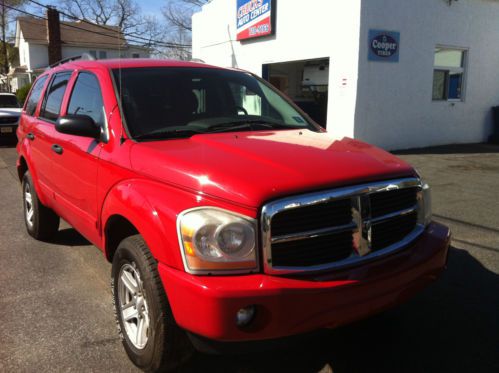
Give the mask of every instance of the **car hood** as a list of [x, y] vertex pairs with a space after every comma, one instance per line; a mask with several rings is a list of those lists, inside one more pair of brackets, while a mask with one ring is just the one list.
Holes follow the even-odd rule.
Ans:
[[0, 117], [1, 117], [20, 116], [21, 114], [22, 109], [20, 108], [0, 108]]
[[387, 152], [362, 142], [347, 138], [339, 140], [332, 138], [328, 133], [318, 133], [307, 130], [287, 130], [281, 131], [233, 132], [216, 134], [196, 135], [188, 139], [182, 139], [135, 143], [131, 150], [131, 165], [136, 172], [162, 181], [198, 192], [254, 208], [273, 198], [291, 194], [359, 183], [415, 175], [414, 171], [408, 164]]

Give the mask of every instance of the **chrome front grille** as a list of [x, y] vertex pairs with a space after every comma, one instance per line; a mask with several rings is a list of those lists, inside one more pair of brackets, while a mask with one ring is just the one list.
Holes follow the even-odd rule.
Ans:
[[0, 124], [15, 124], [18, 122], [19, 118], [18, 116], [6, 116], [4, 117], [0, 117]]
[[328, 270], [352, 265], [377, 258], [401, 249], [416, 238], [424, 230], [423, 223], [421, 181], [415, 178], [401, 179], [361, 185], [285, 198], [266, 204], [262, 210], [262, 227], [264, 266], [267, 273], [279, 274]]

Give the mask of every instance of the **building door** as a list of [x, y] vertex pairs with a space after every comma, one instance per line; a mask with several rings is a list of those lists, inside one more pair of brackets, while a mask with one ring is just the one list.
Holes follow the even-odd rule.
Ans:
[[289, 97], [316, 122], [325, 128], [327, 123], [328, 92], [329, 74], [329, 58], [320, 59], [306, 60], [269, 64], [262, 65], [262, 76], [275, 87], [284, 93]]

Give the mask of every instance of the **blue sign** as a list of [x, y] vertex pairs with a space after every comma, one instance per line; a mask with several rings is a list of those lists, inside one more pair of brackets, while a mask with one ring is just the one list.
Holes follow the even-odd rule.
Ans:
[[400, 37], [400, 33], [398, 32], [379, 30], [369, 30], [369, 36], [368, 57], [369, 61], [392, 62], [399, 62]]

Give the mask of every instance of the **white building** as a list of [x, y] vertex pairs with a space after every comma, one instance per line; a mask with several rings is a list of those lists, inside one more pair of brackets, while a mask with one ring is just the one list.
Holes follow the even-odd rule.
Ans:
[[62, 22], [57, 26], [59, 22], [58, 13], [55, 11], [55, 28], [59, 27], [59, 38], [56, 32], [55, 42], [49, 43], [49, 21], [31, 17], [18, 17], [16, 24], [16, 31], [15, 46], [19, 51], [19, 66], [12, 66], [9, 76], [12, 92], [30, 82], [50, 64], [49, 51], [52, 47], [61, 59], [77, 56], [87, 52], [98, 59], [117, 58], [149, 58], [149, 52], [147, 48], [129, 45], [118, 27], [112, 26], [105, 27], [82, 22]]
[[312, 0], [306, 2], [292, 0], [213, 0], [193, 16], [193, 57], [215, 65], [236, 67], [251, 71], [267, 79], [287, 94], [335, 135], [354, 137], [391, 150], [454, 143], [482, 142], [487, 140], [492, 128], [491, 106], [499, 105], [499, 50], [496, 46], [499, 35], [499, 1], [489, 0]]

